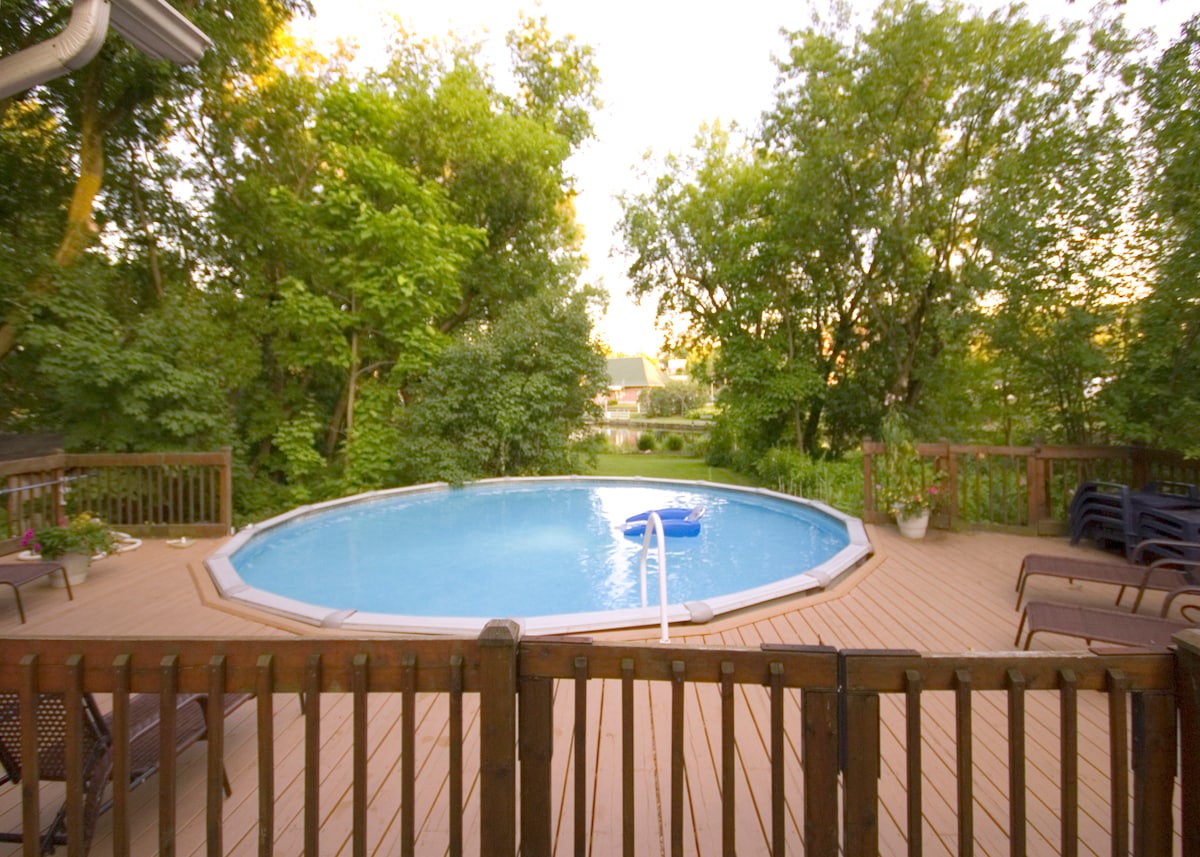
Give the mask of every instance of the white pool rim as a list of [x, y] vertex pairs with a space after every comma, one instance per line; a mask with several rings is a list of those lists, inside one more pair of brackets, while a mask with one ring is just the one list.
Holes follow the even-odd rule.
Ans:
[[[524, 617], [438, 617], [381, 613], [333, 608], [307, 603], [248, 585], [232, 565], [231, 556], [256, 535], [268, 529], [335, 508], [368, 500], [419, 493], [447, 492], [453, 489], [446, 482], [369, 492], [297, 508], [263, 522], [242, 528], [204, 561], [210, 576], [222, 598], [305, 624], [351, 631], [476, 636], [491, 619], [513, 619], [525, 635], [558, 634], [657, 625], [660, 620], [659, 606]], [[746, 590], [698, 601], [668, 604], [667, 617], [671, 624], [705, 622], [716, 616], [793, 595], [823, 591], [870, 556], [873, 550], [861, 520], [844, 514], [822, 503], [762, 488], [750, 488], [709, 482], [625, 477], [564, 476], [484, 479], [469, 485], [526, 485], [538, 483], [600, 483], [649, 487], [691, 487], [760, 496], [807, 507], [841, 523], [848, 533], [848, 544], [824, 562], [804, 572]]]

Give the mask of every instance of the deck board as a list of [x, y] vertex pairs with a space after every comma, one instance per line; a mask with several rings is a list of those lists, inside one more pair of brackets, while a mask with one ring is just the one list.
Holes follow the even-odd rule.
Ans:
[[[935, 532], [921, 542], [905, 541], [890, 527], [868, 527], [877, 555], [828, 592], [762, 606], [700, 626], [674, 626], [672, 641], [700, 645], [818, 644], [847, 648], [909, 648], [927, 652], [1011, 651], [1018, 621], [1014, 588], [1021, 557], [1028, 553], [1090, 554], [1059, 539]], [[199, 563], [220, 541], [204, 539], [181, 551], [149, 540], [138, 550], [96, 563], [88, 581], [76, 588], [74, 601], [45, 585], [24, 588], [27, 624], [19, 624], [14, 600], [0, 597], [0, 625], [8, 636], [155, 636], [214, 637], [349, 636], [333, 630], [311, 628], [219, 601]], [[688, 683], [685, 693], [685, 854], [717, 855], [721, 839], [721, 705], [719, 685]], [[635, 681], [635, 838], [637, 854], [666, 854], [670, 847], [670, 684]], [[621, 682], [591, 681], [588, 691], [587, 785], [589, 854], [619, 854], [621, 839]], [[765, 853], [770, 845], [769, 697], [764, 688], [738, 686], [735, 725], [737, 846], [740, 853]], [[1004, 692], [973, 694], [976, 854], [1008, 854], [1007, 705]], [[926, 855], [957, 854], [956, 777], [953, 694], [923, 694], [923, 832]], [[1056, 694], [1026, 694], [1028, 853], [1055, 852], [1059, 842], [1058, 700]], [[447, 700], [421, 693], [416, 704], [417, 854], [446, 854], [449, 840]], [[396, 854], [400, 836], [400, 695], [370, 696], [368, 853]], [[350, 695], [329, 695], [322, 699], [321, 853], [350, 854], [351, 788]], [[1107, 708], [1101, 694], [1079, 694], [1079, 783], [1081, 854], [1108, 854]], [[278, 694], [274, 700], [276, 787], [275, 845], [278, 854], [301, 853], [303, 841], [304, 721], [295, 694]], [[235, 793], [225, 803], [224, 842], [226, 854], [256, 854], [258, 801], [254, 704], [236, 710], [227, 721], [226, 766]], [[904, 701], [900, 696], [882, 699], [881, 854], [904, 855], [907, 835]], [[573, 854], [574, 772], [573, 733], [574, 683], [563, 680], [553, 690], [554, 725], [552, 842], [555, 855]], [[178, 854], [204, 854], [204, 744], [186, 752], [179, 760]], [[800, 694], [790, 690], [785, 700], [788, 762], [785, 773], [788, 853], [803, 853]], [[464, 837], [467, 854], [479, 852], [478, 703], [464, 696]], [[1113, 587], [1034, 577], [1026, 598], [1063, 598], [1108, 608], [1117, 594]], [[135, 854], [157, 850], [156, 789], [153, 781], [132, 794]], [[658, 628], [591, 634], [596, 639], [655, 641]], [[92, 854], [112, 852], [110, 813], [100, 819]], [[0, 823], [20, 818], [11, 787], [0, 788]], [[1041, 650], [1076, 651], [1079, 642], [1047, 635], [1034, 646]], [[0, 857], [19, 853], [19, 845], [0, 845]]]

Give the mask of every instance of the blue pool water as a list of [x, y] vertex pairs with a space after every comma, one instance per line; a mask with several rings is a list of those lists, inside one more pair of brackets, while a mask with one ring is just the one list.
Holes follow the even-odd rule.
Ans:
[[[702, 528], [697, 538], [667, 538], [668, 599], [671, 604], [702, 600], [750, 589], [799, 574], [830, 559], [850, 541], [844, 522], [811, 507], [762, 495], [684, 483], [515, 480], [456, 489], [398, 494], [347, 503], [300, 515], [254, 534], [228, 557], [247, 586], [332, 609], [423, 616], [495, 617], [534, 616], [615, 610], [640, 606], [639, 567], [641, 540], [622, 536], [621, 527], [627, 517], [651, 508], [704, 506]], [[657, 581], [650, 577], [649, 604], [657, 604]]]

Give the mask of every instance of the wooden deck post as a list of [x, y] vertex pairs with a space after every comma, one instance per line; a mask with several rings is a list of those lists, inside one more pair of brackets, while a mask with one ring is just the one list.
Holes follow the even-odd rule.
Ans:
[[1187, 630], [1176, 635], [1174, 639], [1177, 645], [1176, 660], [1176, 689], [1180, 726], [1180, 770], [1182, 813], [1181, 826], [1183, 842], [1182, 857], [1200, 857], [1200, 630]]
[[844, 727], [843, 746], [845, 754], [843, 777], [844, 801], [844, 844], [846, 857], [871, 857], [879, 853], [879, 820], [878, 816], [880, 749], [880, 699], [878, 693], [846, 692], [844, 696]]
[[1033, 452], [1026, 458], [1027, 525], [1036, 533], [1041, 533], [1040, 525], [1043, 518], [1047, 516], [1047, 510], [1048, 501], [1044, 499], [1048, 497], [1050, 493], [1045, 483], [1046, 479], [1045, 463], [1041, 458], [1041, 447], [1035, 447]]
[[520, 787], [520, 833], [521, 853], [530, 857], [548, 856], [552, 853], [551, 754], [553, 742], [553, 680], [545, 677], [521, 677], [520, 682], [519, 731]]
[[839, 653], [840, 721], [838, 729], [839, 761], [843, 774], [843, 840], [845, 857], [868, 857], [879, 854], [879, 815], [880, 733], [880, 699], [878, 693], [859, 687], [850, 677], [852, 659], [869, 653], [865, 650], [845, 650]]
[[1175, 699], [1171, 692], [1136, 692], [1132, 695], [1133, 729], [1133, 857], [1166, 857], [1171, 854], [1173, 845], [1173, 800], [1177, 754]]
[[947, 527], [955, 531], [958, 527], [960, 509], [958, 457], [948, 443], [946, 449], [946, 475], [944, 483], [948, 495], [946, 502]]
[[220, 449], [223, 461], [220, 467], [220, 487], [219, 506], [220, 522], [229, 534], [233, 529], [233, 511], [232, 456], [232, 448], [227, 446]]
[[516, 649], [520, 634], [518, 625], [513, 620], [491, 620], [479, 635], [480, 653], [480, 796], [481, 834], [480, 853], [485, 857], [516, 857], [516, 705], [517, 687]]
[[869, 440], [864, 442], [863, 468], [864, 478], [864, 497], [863, 520], [869, 523], [874, 523], [874, 489], [873, 458], [874, 446]]
[[1142, 446], [1132, 446], [1127, 449], [1131, 465], [1131, 479], [1133, 488], [1139, 490], [1149, 482], [1149, 451]]
[[[838, 850], [837, 800], [836, 785], [838, 774], [838, 694], [836, 689], [804, 689], [802, 693], [802, 750], [804, 781], [804, 853], [813, 857], [835, 857]], [[783, 853], [783, 820], [781, 811], [778, 821], [779, 829], [774, 841], [776, 855]], [[782, 722], [780, 722], [780, 734], [778, 738], [778, 752], [783, 752]], [[778, 802], [783, 803], [781, 794]]]

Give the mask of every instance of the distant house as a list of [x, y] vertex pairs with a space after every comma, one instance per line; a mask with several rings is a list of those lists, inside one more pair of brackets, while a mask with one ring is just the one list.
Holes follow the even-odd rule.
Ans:
[[622, 357], [608, 358], [607, 365], [610, 378], [608, 403], [616, 405], [637, 406], [639, 395], [646, 389], [665, 386], [668, 379], [666, 375], [651, 358], [643, 354], [636, 357]]

